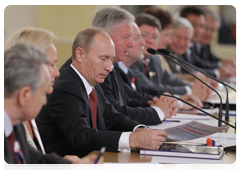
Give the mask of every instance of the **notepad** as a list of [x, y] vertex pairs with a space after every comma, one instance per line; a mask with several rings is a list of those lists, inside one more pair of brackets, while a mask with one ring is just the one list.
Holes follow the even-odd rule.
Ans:
[[140, 152], [141, 155], [156, 155], [161, 156], [180, 157], [197, 158], [208, 159], [220, 159], [222, 156], [224, 151], [223, 147], [205, 146], [197, 145], [179, 144], [165, 143], [157, 150], [153, 150], [141, 149]]

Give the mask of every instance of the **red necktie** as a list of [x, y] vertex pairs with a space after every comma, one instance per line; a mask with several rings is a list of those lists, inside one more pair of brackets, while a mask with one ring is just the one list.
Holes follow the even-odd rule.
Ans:
[[92, 91], [89, 96], [90, 105], [91, 105], [92, 116], [93, 124], [93, 128], [96, 129], [96, 125], [97, 111], [97, 97], [94, 89], [92, 89]]
[[24, 164], [26, 163], [25, 160], [24, 156], [21, 150], [19, 142], [15, 139], [15, 135], [13, 131], [8, 138], [8, 140], [10, 148], [13, 158], [13, 159], [16, 158], [16, 160], [18, 163], [19, 164]]
[[148, 79], [150, 79], [148, 67], [148, 63], [146, 61], [142, 61], [143, 64], [145, 69], [145, 75], [146, 75]]
[[9, 145], [13, 158], [15, 158], [14, 146], [15, 136], [14, 132], [12, 132], [8, 138], [7, 137]]

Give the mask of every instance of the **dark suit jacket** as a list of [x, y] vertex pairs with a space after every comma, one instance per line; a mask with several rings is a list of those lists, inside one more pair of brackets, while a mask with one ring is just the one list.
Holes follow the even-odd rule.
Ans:
[[222, 61], [215, 55], [211, 52], [211, 49], [209, 44], [207, 45], [202, 46], [200, 53], [198, 55], [203, 62], [201, 62], [205, 64], [201, 65], [202, 67], [215, 69], [218, 68], [219, 68], [219, 66], [218, 62]]
[[153, 88], [159, 91], [164, 92], [168, 92], [171, 94], [175, 94], [182, 95], [187, 93], [185, 87], [185, 86], [189, 86], [191, 85], [187, 83], [178, 78], [174, 75], [170, 73], [165, 70], [163, 70], [161, 66], [161, 62], [158, 56], [156, 55], [154, 55], [150, 57], [150, 61], [148, 65], [149, 69], [150, 70], [148, 71], [156, 74], [151, 77], [150, 76], [150, 81], [146, 76], [144, 67], [141, 61], [138, 61], [134, 63], [134, 64], [130, 66], [137, 76], [140, 82], [146, 86], [150, 87], [148, 88]]
[[[58, 163], [62, 164], [67, 163], [71, 163], [71, 162], [60, 157], [55, 154], [48, 154], [44, 155], [31, 146], [26, 140], [26, 136], [24, 128], [22, 124], [20, 124], [14, 127], [14, 131], [16, 139], [19, 143], [21, 147], [21, 151], [23, 152], [24, 157], [27, 164], [46, 164], [48, 163], [53, 164]], [[4, 158], [6, 162], [10, 164], [14, 164], [17, 163], [15, 159], [13, 159], [8, 142], [8, 141], [4, 134]]]
[[[207, 60], [202, 59], [207, 57], [199, 55], [208, 55], [208, 47], [203, 47], [202, 50], [204, 50], [200, 53], [198, 53], [197, 49], [196, 51], [195, 44], [188, 49], [189, 52], [185, 52], [183, 55], [179, 56], [178, 57], [189, 63], [207, 73], [215, 77], [216, 77], [216, 74], [214, 73], [214, 69], [217, 69], [219, 66], [217, 62], [212, 62], [208, 60]], [[180, 70], [176, 70], [176, 63], [175, 63], [171, 60], [167, 58], [166, 59], [173, 73], [188, 74], [190, 73], [181, 67]], [[196, 71], [196, 70], [191, 68], [191, 67], [185, 65], [184, 63], [180, 62], [183, 65], [191, 71]], [[171, 51], [170, 49], [169, 51]]]
[[[132, 119], [144, 124], [148, 125], [152, 125], [161, 123], [161, 121], [156, 111], [147, 104], [147, 102], [138, 100], [134, 100], [130, 98], [129, 97], [126, 93], [124, 87], [122, 79], [120, 75], [120, 67], [119, 69], [117, 65], [115, 65], [113, 70], [105, 79], [104, 83], [101, 83], [100, 86], [101, 86], [104, 93], [104, 94], [109, 101], [109, 102], [113, 104], [116, 109], [120, 112], [128, 116]], [[124, 103], [122, 107], [119, 103], [119, 90]], [[116, 74], [117, 82], [114, 77], [113, 72], [117, 73]]]
[[59, 70], [60, 74], [61, 74], [65, 67], [66, 69], [72, 62], [72, 57], [71, 57], [69, 58], [68, 58], [64, 64], [63, 64]]
[[[154, 96], [159, 97], [158, 92], [154, 89], [147, 89], [142, 88], [142, 87], [139, 82], [137, 77], [133, 71], [129, 68], [128, 67], [128, 72], [126, 75], [120, 68], [120, 73], [124, 86], [125, 91], [127, 95], [134, 99], [142, 100], [143, 101], [147, 101], [152, 100], [152, 99]], [[136, 79], [134, 83], [136, 87], [136, 91], [134, 91], [131, 84], [132, 84], [132, 78]]]
[[57, 79], [53, 88], [53, 92], [48, 97], [48, 103], [42, 110], [36, 120], [37, 125], [44, 145], [47, 153], [53, 151], [62, 156], [64, 155], [71, 154], [77, 155], [80, 157], [84, 156], [94, 150], [100, 150], [102, 146], [106, 146], [107, 151], [118, 151], [118, 145], [119, 139], [123, 131], [132, 131], [135, 126], [139, 124], [138, 122], [132, 120], [128, 117], [116, 111], [104, 96], [99, 84], [94, 87], [97, 97], [97, 129], [92, 129], [93, 126], [91, 112], [91, 107], [85, 87], [81, 79], [75, 71], [70, 66], [65, 69]]

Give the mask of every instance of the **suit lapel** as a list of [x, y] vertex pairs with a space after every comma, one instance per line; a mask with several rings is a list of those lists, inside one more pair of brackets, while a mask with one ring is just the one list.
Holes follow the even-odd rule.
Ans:
[[[72, 74], [80, 84], [80, 88], [82, 88], [82, 96], [84, 101], [86, 101], [86, 106], [88, 109], [88, 113], [91, 113], [88, 115], [85, 116], [89, 116], [89, 120], [92, 121], [88, 123], [91, 123], [92, 128], [93, 126], [92, 114], [91, 107], [88, 95], [85, 87], [83, 82], [79, 76], [73, 69], [71, 66], [69, 66], [65, 69], [71, 73], [69, 74]], [[97, 120], [98, 118], [98, 107], [97, 109]], [[96, 94], [97, 96], [97, 91]]]

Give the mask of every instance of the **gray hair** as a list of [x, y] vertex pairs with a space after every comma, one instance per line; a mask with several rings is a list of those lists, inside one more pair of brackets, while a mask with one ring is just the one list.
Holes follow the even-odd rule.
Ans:
[[134, 22], [135, 17], [130, 13], [124, 9], [119, 8], [115, 7], [106, 7], [101, 9], [96, 13], [91, 25], [93, 27], [97, 27], [102, 29], [108, 33], [110, 35], [119, 23], [126, 22]]
[[205, 11], [204, 9], [205, 17], [207, 16], [211, 17], [211, 19], [218, 23], [218, 27], [219, 27], [221, 23], [219, 15], [207, 9]]
[[10, 97], [19, 89], [25, 86], [28, 86], [35, 92], [37, 88], [38, 88], [45, 82], [42, 70], [41, 68], [43, 64], [49, 64], [49, 63], [46, 58], [44, 53], [38, 49], [30, 45], [26, 44], [18, 44], [7, 50], [4, 53], [4, 97]]
[[179, 17], [175, 19], [174, 20], [173, 30], [175, 28], [179, 28], [183, 27], [184, 28], [188, 28], [190, 31], [190, 38], [192, 38], [194, 29], [193, 28], [192, 24], [188, 21], [189, 20], [183, 17]]

